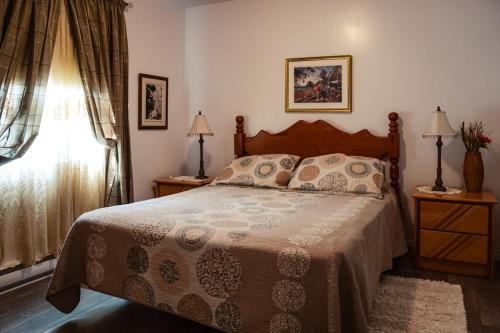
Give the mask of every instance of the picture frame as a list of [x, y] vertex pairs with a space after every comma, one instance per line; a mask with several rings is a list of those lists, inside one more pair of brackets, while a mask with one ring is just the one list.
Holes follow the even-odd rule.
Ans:
[[339, 56], [330, 56], [291, 58], [285, 60], [285, 112], [352, 112], [352, 55], [341, 55]]
[[168, 78], [164, 77], [139, 73], [139, 105], [138, 109], [139, 113], [138, 124], [139, 129], [168, 129]]

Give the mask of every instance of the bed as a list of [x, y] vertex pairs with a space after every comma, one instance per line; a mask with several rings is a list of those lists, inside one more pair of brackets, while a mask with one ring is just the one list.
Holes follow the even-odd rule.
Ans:
[[368, 330], [366, 317], [374, 298], [381, 272], [392, 267], [392, 259], [405, 253], [406, 247], [399, 212], [399, 186], [398, 182], [399, 136], [396, 113], [391, 113], [388, 136], [376, 136], [365, 130], [352, 134], [346, 133], [323, 121], [309, 122], [300, 121], [280, 133], [272, 134], [262, 130], [254, 137], [247, 137], [244, 131], [244, 117], [236, 117], [235, 156], [288, 153], [304, 158], [334, 152], [388, 159], [390, 164], [390, 185], [383, 199], [349, 195], [344, 196], [236, 186], [208, 186], [174, 195], [121, 206], [104, 208], [84, 214], [75, 222], [66, 240], [45, 298], [62, 312], [70, 313], [79, 302], [80, 288], [84, 287], [173, 313], [227, 332], [363, 332]]

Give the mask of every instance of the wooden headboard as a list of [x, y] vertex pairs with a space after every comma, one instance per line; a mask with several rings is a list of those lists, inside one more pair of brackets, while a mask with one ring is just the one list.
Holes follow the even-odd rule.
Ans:
[[393, 112], [388, 115], [389, 123], [389, 132], [387, 136], [375, 136], [365, 129], [355, 133], [347, 133], [322, 120], [318, 120], [312, 123], [301, 120], [281, 132], [272, 134], [264, 130], [259, 131], [257, 135], [250, 137], [246, 136], [244, 129], [244, 116], [236, 116], [236, 132], [234, 136], [234, 151], [236, 156], [257, 155], [279, 153], [286, 153], [296, 155], [303, 158], [334, 153], [343, 153], [347, 155], [354, 155], [372, 157], [381, 159], [387, 157], [390, 162], [390, 174], [391, 184], [399, 196], [400, 191], [399, 184], [399, 168], [398, 164], [400, 155], [399, 143], [398, 114]]

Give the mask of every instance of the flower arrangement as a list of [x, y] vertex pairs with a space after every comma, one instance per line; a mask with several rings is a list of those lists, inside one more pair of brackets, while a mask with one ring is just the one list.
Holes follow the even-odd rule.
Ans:
[[478, 121], [474, 121], [476, 122], [469, 123], [467, 127], [465, 126], [465, 122], [462, 122], [460, 129], [460, 134], [463, 142], [466, 148], [467, 152], [479, 152], [479, 148], [483, 148], [487, 149], [492, 142], [492, 140], [485, 133], [482, 122]]

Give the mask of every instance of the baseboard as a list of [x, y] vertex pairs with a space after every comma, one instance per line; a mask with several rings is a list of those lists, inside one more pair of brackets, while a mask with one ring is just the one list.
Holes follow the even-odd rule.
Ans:
[[50, 259], [26, 268], [20, 269], [0, 276], [0, 294], [4, 293], [5, 291], [13, 289], [21, 285], [25, 285], [29, 283], [39, 279], [52, 273], [56, 265], [56, 259]]

